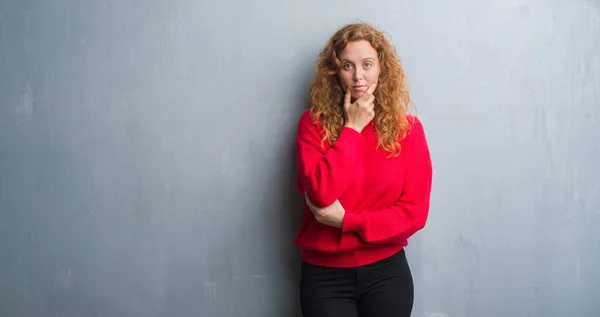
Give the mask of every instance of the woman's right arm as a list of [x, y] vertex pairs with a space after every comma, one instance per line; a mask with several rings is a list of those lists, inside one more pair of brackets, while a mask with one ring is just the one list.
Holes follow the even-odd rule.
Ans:
[[302, 116], [298, 125], [296, 140], [298, 171], [298, 185], [302, 187], [314, 205], [321, 208], [333, 204], [345, 191], [353, 174], [352, 169], [360, 142], [361, 136], [359, 132], [349, 127], [343, 127], [337, 140], [326, 149], [323, 144], [322, 137], [316, 124], [312, 122], [312, 114], [307, 110]]

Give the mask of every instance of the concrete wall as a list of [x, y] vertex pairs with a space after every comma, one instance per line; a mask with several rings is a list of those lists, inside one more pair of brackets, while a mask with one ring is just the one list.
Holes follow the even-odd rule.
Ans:
[[316, 54], [338, 26], [358, 19], [374, 23], [390, 33], [403, 59], [413, 96], [430, 142], [435, 172], [429, 225], [412, 239], [407, 250], [416, 283], [415, 317], [597, 316], [600, 306], [600, 192], [600, 3], [591, 0], [399, 1], [292, 1], [156, 1], [6, 0], [0, 2], [0, 316], [16, 316], [205, 316], [297, 316], [298, 250], [291, 244], [299, 223], [303, 200], [294, 193], [294, 132], [299, 114], [308, 107], [306, 92]]

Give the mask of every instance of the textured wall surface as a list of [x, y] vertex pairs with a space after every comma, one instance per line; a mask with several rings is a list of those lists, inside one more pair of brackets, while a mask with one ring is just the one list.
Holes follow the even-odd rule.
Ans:
[[428, 226], [411, 240], [407, 250], [416, 283], [415, 317], [597, 316], [600, 306], [600, 166], [600, 2], [591, 0], [397, 1], [298, 1], [286, 4], [282, 1], [102, 0], [1, 0], [0, 5], [0, 315], [4, 317], [71, 316], [220, 316], [297, 316], [298, 250], [291, 244], [300, 220], [302, 199], [294, 192], [294, 133], [299, 114], [308, 107], [306, 92], [316, 54], [338, 26], [358, 19], [374, 23], [389, 33], [406, 67], [415, 104], [429, 138], [434, 164], [433, 198]]

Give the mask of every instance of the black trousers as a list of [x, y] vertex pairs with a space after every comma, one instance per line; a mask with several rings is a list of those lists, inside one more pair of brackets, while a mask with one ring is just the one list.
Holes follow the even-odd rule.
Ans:
[[381, 261], [356, 268], [332, 268], [317, 266], [303, 262], [301, 268], [300, 297], [302, 313], [304, 317], [407, 317], [411, 315], [414, 298], [414, 286], [411, 272], [403, 248], [401, 251]]

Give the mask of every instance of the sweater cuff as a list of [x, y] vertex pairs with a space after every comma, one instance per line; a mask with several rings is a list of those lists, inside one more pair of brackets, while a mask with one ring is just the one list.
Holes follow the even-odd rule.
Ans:
[[[351, 128], [347, 127], [343, 127], [335, 143], [344, 148], [348, 150], [357, 148], [358, 145], [361, 139], [361, 134], [357, 131]], [[354, 153], [351, 153], [352, 157], [354, 157]]]
[[362, 216], [361, 214], [353, 213], [346, 213], [343, 220], [342, 227], [342, 233], [354, 231], [352, 232], [358, 232], [362, 230], [363, 226], [363, 221]]
[[[341, 130], [341, 132], [343, 132], [346, 134], [348, 134], [352, 135], [356, 138], [359, 138], [361, 134], [361, 133], [356, 130], [346, 126], [343, 126]], [[340, 134], [341, 135], [342, 133], [340, 133]]]

